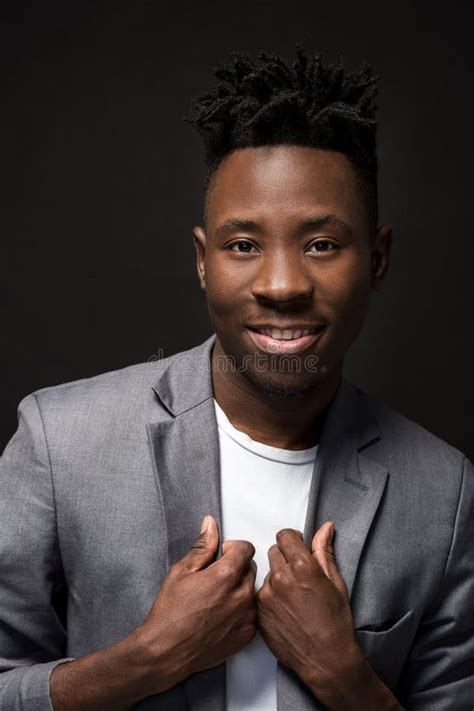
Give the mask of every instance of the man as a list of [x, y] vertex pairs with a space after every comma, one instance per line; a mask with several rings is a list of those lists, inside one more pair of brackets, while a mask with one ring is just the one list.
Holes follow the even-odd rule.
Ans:
[[392, 232], [388, 225], [377, 226], [375, 81], [368, 66], [353, 75], [299, 49], [294, 67], [263, 53], [257, 62], [236, 53], [230, 66], [218, 69], [219, 87], [198, 99], [188, 119], [205, 137], [208, 172], [204, 226], [194, 228], [198, 273], [215, 333], [202, 344], [157, 363], [144, 364], [32, 393], [19, 404], [19, 427], [2, 457], [0, 483], [0, 706], [2, 710], [189, 709], [196, 711], [288, 711], [318, 709], [471, 710], [474, 704], [474, 560], [473, 547], [474, 477], [472, 465], [462, 453], [344, 380], [344, 357], [365, 322], [371, 292], [379, 288], [389, 265]]

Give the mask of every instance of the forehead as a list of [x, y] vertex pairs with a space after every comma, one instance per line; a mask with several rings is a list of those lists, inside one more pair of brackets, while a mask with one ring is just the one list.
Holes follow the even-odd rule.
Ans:
[[340, 152], [322, 150], [309, 147], [279, 145], [237, 149], [224, 158], [217, 169], [210, 184], [208, 199], [208, 223], [215, 226], [231, 215], [252, 214], [257, 220], [260, 213], [262, 220], [271, 219], [298, 218], [309, 212], [328, 211], [354, 224], [364, 219], [364, 209], [355, 171], [346, 156]]

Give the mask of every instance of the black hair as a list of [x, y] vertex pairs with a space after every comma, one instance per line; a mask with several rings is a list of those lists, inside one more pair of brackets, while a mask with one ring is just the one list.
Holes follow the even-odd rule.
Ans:
[[291, 67], [278, 56], [260, 52], [257, 61], [252, 61], [248, 55], [238, 52], [231, 52], [232, 63], [218, 65], [213, 72], [220, 81], [213, 91], [195, 97], [193, 107], [184, 120], [195, 127], [204, 138], [206, 171], [205, 188], [207, 194], [213, 174], [223, 158], [237, 148], [284, 144], [307, 146], [344, 153], [354, 167], [367, 205], [371, 232], [376, 229], [378, 217], [376, 125], [374, 97], [377, 93], [376, 83], [380, 77], [372, 77], [372, 66], [366, 62], [358, 72], [349, 73], [340, 54], [336, 64], [325, 64], [321, 51], [309, 57], [301, 46], [296, 46], [296, 59]]

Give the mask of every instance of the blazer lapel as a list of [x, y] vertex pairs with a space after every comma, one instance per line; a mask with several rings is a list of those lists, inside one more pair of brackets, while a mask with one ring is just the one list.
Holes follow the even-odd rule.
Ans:
[[[148, 433], [155, 463], [158, 489], [162, 504], [167, 534], [168, 568], [185, 555], [198, 536], [203, 517], [207, 514], [213, 515], [222, 531], [220, 496], [220, 463], [218, 433], [213, 400], [212, 381], [208, 364], [215, 334], [199, 346], [176, 356], [153, 389], [167, 410], [160, 421], [148, 424]], [[187, 707], [193, 711], [225, 711], [225, 663], [206, 671], [194, 674], [183, 683], [187, 699]]]
[[[313, 473], [303, 538], [309, 548], [315, 531], [327, 520], [332, 520], [335, 525], [334, 550], [337, 564], [351, 597], [359, 561], [365, 541], [384, 491], [388, 474], [386, 469], [372, 460], [362, 452], [380, 437], [377, 424], [361, 392], [343, 378], [326, 414]], [[277, 687], [278, 711], [307, 711], [324, 708], [291, 670], [279, 663], [277, 671]]]
[[[175, 355], [153, 389], [165, 409], [160, 411], [159, 420], [148, 425], [148, 432], [156, 469], [157, 484], [167, 531], [168, 566], [184, 556], [198, 535], [202, 517], [212, 513], [222, 531], [219, 441], [214, 407], [210, 360], [212, 347], [216, 338], [214, 334], [196, 348]], [[361, 392], [343, 378], [325, 415], [312, 480], [304, 531], [304, 539], [308, 547], [316, 530], [327, 520], [334, 521], [336, 529], [334, 547], [337, 564], [351, 596], [362, 549], [385, 488], [388, 473], [386, 469], [370, 459], [365, 451], [380, 436], [376, 422]], [[190, 711], [226, 711], [226, 680], [225, 663], [209, 670], [192, 675], [184, 684]], [[277, 674], [278, 711], [307, 711], [324, 708], [290, 669], [278, 663]]]

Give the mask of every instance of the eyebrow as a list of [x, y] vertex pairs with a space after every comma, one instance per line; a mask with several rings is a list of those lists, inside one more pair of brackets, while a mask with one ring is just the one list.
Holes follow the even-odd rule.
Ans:
[[[308, 218], [302, 221], [297, 228], [297, 233], [304, 234], [311, 230], [332, 226], [342, 228], [348, 232], [352, 232], [350, 226], [344, 221], [333, 214], [324, 214]], [[240, 229], [255, 233], [262, 232], [261, 228], [259, 224], [253, 220], [236, 218], [231, 218], [224, 221], [216, 230], [216, 236], [227, 234]]]

